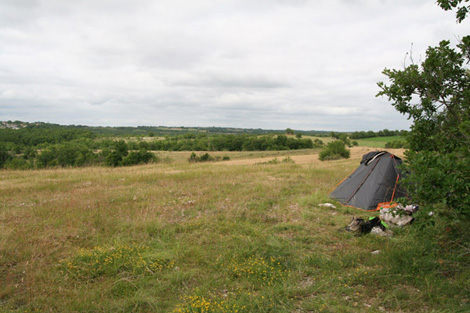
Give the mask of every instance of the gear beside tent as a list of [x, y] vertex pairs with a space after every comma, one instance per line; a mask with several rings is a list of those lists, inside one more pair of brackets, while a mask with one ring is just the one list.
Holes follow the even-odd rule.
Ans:
[[364, 155], [359, 166], [354, 172], [339, 183], [335, 190], [331, 192], [330, 197], [335, 199], [344, 205], [350, 206], [369, 211], [380, 210], [381, 207], [387, 207], [392, 206], [394, 199], [406, 197], [406, 193], [399, 187], [399, 181], [404, 175], [397, 166], [403, 162], [400, 158], [386, 151], [374, 151]]

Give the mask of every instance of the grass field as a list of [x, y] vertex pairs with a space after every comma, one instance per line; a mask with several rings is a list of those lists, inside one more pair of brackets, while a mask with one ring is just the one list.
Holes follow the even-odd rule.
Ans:
[[399, 136], [390, 136], [388, 137], [375, 137], [363, 139], [360, 139], [356, 140], [359, 144], [361, 146], [384, 148], [386, 143], [394, 141], [405, 140], [403, 137]]
[[[374, 214], [340, 206], [335, 209], [322, 208], [319, 204], [332, 201], [328, 196], [329, 191], [358, 165], [363, 148], [355, 148], [351, 159], [320, 163], [314, 151], [295, 152], [231, 153], [231, 162], [189, 164], [189, 153], [161, 153], [167, 163], [121, 168], [91, 168], [26, 171], [0, 170], [0, 312], [459, 312], [469, 312], [469, 275], [456, 276], [442, 273], [440, 266], [447, 262], [427, 256], [428, 240], [419, 245], [410, 242], [412, 228], [397, 230], [393, 238], [369, 236], [357, 237], [342, 230], [354, 215], [365, 217]], [[280, 161], [269, 163], [240, 161], [263, 158], [270, 160], [275, 157]], [[310, 154], [311, 162], [296, 163], [295, 160], [308, 160]]]

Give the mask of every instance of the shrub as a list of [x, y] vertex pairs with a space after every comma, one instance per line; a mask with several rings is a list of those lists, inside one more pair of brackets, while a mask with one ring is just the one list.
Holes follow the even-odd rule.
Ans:
[[402, 140], [397, 140], [389, 142], [388, 141], [385, 145], [385, 148], [408, 148], [408, 145], [406, 141]]
[[214, 161], [215, 159], [207, 153], [203, 154], [199, 156], [198, 156], [193, 152], [192, 152], [188, 160], [190, 162], [203, 162]]
[[317, 138], [317, 140], [316, 138], [313, 142], [313, 144], [315, 148], [319, 148], [324, 146], [324, 142], [321, 140]]
[[327, 145], [320, 153], [319, 158], [321, 161], [330, 160], [336, 160], [342, 158], [349, 158], [350, 156], [350, 150], [346, 149], [344, 141], [340, 140], [336, 140], [327, 144]]
[[31, 169], [32, 167], [32, 163], [29, 161], [21, 157], [15, 157], [5, 163], [4, 167], [8, 169], [18, 169], [22, 170]]
[[129, 166], [139, 164], [144, 164], [149, 163], [153, 161], [156, 161], [157, 159], [154, 154], [144, 149], [142, 149], [137, 152], [130, 152], [126, 157], [122, 159], [122, 162], [121, 162], [123, 166]]
[[109, 166], [113, 166], [115, 167], [119, 165], [120, 165], [121, 162], [123, 157], [117, 151], [113, 151], [107, 155], [105, 160], [105, 164]]

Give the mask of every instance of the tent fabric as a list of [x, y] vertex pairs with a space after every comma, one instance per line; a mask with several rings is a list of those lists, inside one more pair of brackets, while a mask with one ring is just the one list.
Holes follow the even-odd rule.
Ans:
[[396, 167], [403, 162], [401, 159], [385, 151], [374, 151], [364, 155], [358, 168], [350, 175], [344, 179], [330, 195], [330, 197], [336, 199], [342, 204], [367, 210], [378, 210], [379, 203], [383, 203], [390, 202], [397, 198], [405, 197], [406, 193], [400, 189], [398, 184], [399, 180], [402, 176], [400, 170]]

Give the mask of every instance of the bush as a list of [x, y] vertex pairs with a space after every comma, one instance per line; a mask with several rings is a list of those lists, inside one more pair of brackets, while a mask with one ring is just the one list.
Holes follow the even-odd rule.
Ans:
[[193, 152], [192, 152], [188, 160], [190, 162], [203, 162], [214, 161], [215, 159], [207, 153], [203, 154], [199, 156], [198, 156]]
[[122, 160], [121, 164], [124, 166], [128, 166], [140, 164], [146, 164], [157, 160], [157, 159], [154, 154], [144, 149], [142, 149], [137, 152], [131, 152], [124, 158]]
[[388, 142], [385, 144], [385, 148], [408, 148], [408, 145], [406, 141], [402, 140], [398, 140], [394, 141]]
[[31, 162], [21, 157], [15, 157], [6, 162], [4, 166], [5, 168], [10, 169], [21, 170], [32, 169], [33, 167]]
[[317, 140], [316, 138], [313, 142], [314, 147], [317, 148], [322, 147], [324, 146], [324, 142], [321, 140], [317, 138]]
[[108, 166], [113, 166], [115, 167], [121, 164], [121, 163], [123, 156], [121, 155], [116, 151], [113, 151], [107, 155], [105, 160], [105, 164]]
[[327, 144], [327, 145], [320, 153], [319, 158], [321, 161], [330, 160], [336, 160], [342, 158], [349, 158], [350, 156], [350, 150], [346, 149], [345, 144], [345, 142], [341, 140], [337, 140]]
[[413, 200], [419, 203], [430, 207], [434, 204], [442, 204], [455, 211], [461, 213], [468, 218], [470, 217], [470, 202], [468, 182], [470, 177], [470, 159], [458, 153], [441, 154], [433, 151], [422, 151], [418, 152], [410, 151], [405, 154], [409, 163], [408, 168], [411, 172], [405, 181]]

